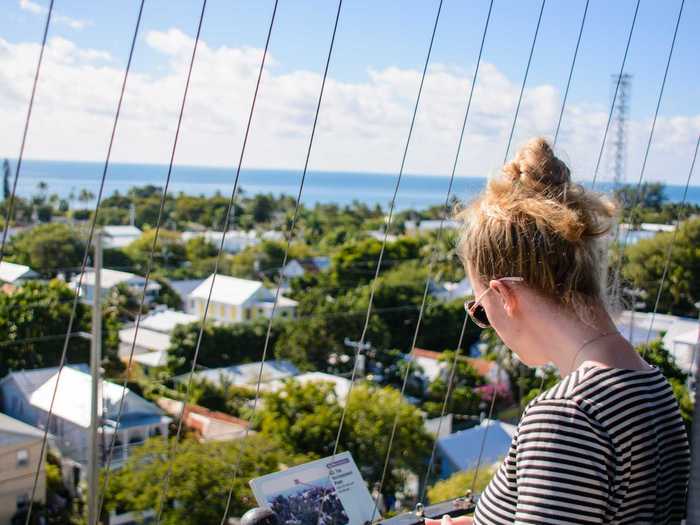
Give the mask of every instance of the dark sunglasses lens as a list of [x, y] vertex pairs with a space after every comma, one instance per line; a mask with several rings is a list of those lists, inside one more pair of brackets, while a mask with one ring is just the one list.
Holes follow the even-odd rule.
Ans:
[[474, 320], [483, 327], [490, 326], [490, 324], [485, 310], [482, 305], [478, 305], [473, 309], [474, 301], [470, 301], [468, 304], [468, 310]]

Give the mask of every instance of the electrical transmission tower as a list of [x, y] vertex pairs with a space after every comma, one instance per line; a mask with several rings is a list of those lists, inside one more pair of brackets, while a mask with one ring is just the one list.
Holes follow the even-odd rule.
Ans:
[[629, 102], [631, 82], [632, 75], [625, 73], [621, 75], [612, 75], [612, 96], [615, 96], [615, 90], [617, 86], [617, 93], [614, 102], [614, 118], [612, 124], [611, 142], [609, 150], [610, 154], [610, 169], [612, 176], [614, 190], [618, 188], [626, 181], [625, 172], [626, 151], [627, 141], [626, 133], [629, 114]]

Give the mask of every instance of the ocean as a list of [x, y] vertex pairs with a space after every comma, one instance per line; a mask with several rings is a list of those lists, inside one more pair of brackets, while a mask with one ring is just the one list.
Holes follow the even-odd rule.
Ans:
[[[346, 205], [356, 200], [371, 206], [378, 204], [388, 210], [396, 182], [397, 174], [308, 171], [301, 200], [305, 205], [310, 206], [318, 202]], [[104, 163], [25, 160], [22, 165], [17, 194], [25, 198], [38, 192], [37, 185], [41, 182], [48, 184], [48, 195], [55, 193], [66, 199], [72, 191], [76, 196], [84, 188], [96, 194]], [[229, 168], [186, 166], [182, 165], [173, 167], [169, 192], [173, 196], [179, 193], [209, 196], [219, 192], [226, 196], [230, 195], [236, 170]], [[444, 204], [450, 176], [405, 174], [401, 182], [395, 209], [421, 209], [434, 205]], [[112, 163], [106, 176], [105, 197], [115, 192], [126, 193], [130, 187], [147, 185], [164, 186], [168, 165]], [[241, 171], [240, 187], [248, 196], [260, 193], [285, 194], [297, 197], [302, 172], [291, 170], [245, 169]], [[460, 200], [468, 200], [484, 188], [486, 177], [456, 177], [452, 191]], [[666, 195], [670, 201], [681, 201], [684, 187], [679, 185], [666, 185]], [[700, 186], [692, 186], [688, 192], [687, 202], [700, 204]], [[600, 191], [611, 190], [611, 183], [604, 181], [596, 185]], [[94, 201], [82, 203], [75, 202], [74, 206], [80, 207], [94, 205]]]

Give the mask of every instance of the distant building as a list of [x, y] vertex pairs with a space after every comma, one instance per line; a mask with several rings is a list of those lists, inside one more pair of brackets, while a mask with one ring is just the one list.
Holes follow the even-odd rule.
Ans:
[[[697, 346], [698, 342], [699, 327], [697, 319], [658, 313], [654, 315], [650, 312], [635, 312], [627, 310], [620, 313], [615, 320], [618, 330], [635, 346], [661, 337], [665, 348], [670, 352], [679, 367], [685, 372], [696, 371], [700, 357], [700, 350]], [[693, 366], [692, 359], [695, 354], [696, 362]], [[694, 349], [698, 350], [694, 355]]]
[[[185, 308], [186, 312], [200, 317], [204, 317], [205, 305], [214, 279], [207, 319], [227, 323], [235, 323], [253, 320], [258, 317], [270, 318], [275, 300], [275, 293], [264, 287], [262, 282], [239, 278], [218, 274], [215, 280], [213, 274], [189, 294]], [[298, 302], [280, 295], [275, 310], [275, 316], [284, 317], [294, 317]]]
[[465, 298], [469, 296], [473, 296], [474, 292], [469, 279], [465, 277], [465, 278], [458, 282], [450, 282], [434, 283], [430, 292], [433, 297], [447, 301]]
[[326, 256], [319, 256], [306, 259], [293, 259], [289, 261], [282, 271], [282, 275], [286, 278], [300, 277], [307, 274], [315, 274], [327, 270], [330, 266], [330, 258]]
[[[3, 411], [8, 415], [35, 427], [46, 428], [51, 401], [55, 390], [56, 394], [49, 430], [55, 439], [55, 443], [63, 455], [79, 463], [87, 462], [88, 431], [90, 423], [90, 412], [92, 379], [85, 365], [63, 367], [59, 380], [57, 367], [13, 372], [0, 381], [0, 391], [2, 395]], [[127, 457], [131, 446], [137, 446], [150, 436], [166, 435], [170, 418], [166, 417], [160, 408], [121, 386], [107, 381], [102, 381], [102, 425], [100, 429], [102, 443], [110, 444], [115, 430], [120, 399], [124, 393], [124, 407], [115, 445], [114, 465]]]
[[[127, 286], [138, 298], [142, 292], [145, 281], [145, 278], [132, 273], [103, 268], [101, 272], [101, 291], [102, 297], [106, 297], [115, 287], [121, 284]], [[94, 295], [95, 279], [95, 274], [94, 270], [88, 270], [83, 274], [82, 281], [81, 274], [75, 275], [71, 280], [71, 284], [74, 289], [78, 288], [80, 282], [80, 288], [79, 293], [82, 300], [87, 303], [92, 303]], [[160, 284], [152, 279], [150, 279], [146, 288], [145, 303], [147, 304], [156, 299], [161, 288]]]
[[[423, 374], [429, 384], [440, 378], [446, 380], [449, 376], [449, 368], [450, 364], [440, 360], [442, 353], [419, 348], [414, 348], [414, 362], [423, 370]], [[460, 356], [461, 360], [467, 363], [482, 377], [490, 384], [494, 384], [502, 385], [505, 389], [510, 388], [510, 383], [509, 378], [505, 370], [496, 362], [480, 358], [472, 358], [464, 356]]]
[[142, 231], [134, 225], [107, 225], [102, 227], [102, 231], [104, 235], [103, 244], [105, 248], [123, 248], [130, 244], [141, 237]]
[[[216, 368], [195, 372], [194, 377], [199, 380], [205, 380], [215, 385], [255, 386], [260, 376], [262, 383], [268, 383], [285, 379], [290, 378], [299, 374], [299, 370], [291, 363], [285, 360], [269, 360], [264, 363], [261, 377], [260, 374], [260, 362], [249, 363], [226, 367]], [[175, 378], [178, 381], [186, 381], [190, 374], [185, 374]]]
[[[223, 246], [223, 251], [232, 254], [238, 253], [251, 246], [254, 246], [260, 243], [255, 231], [228, 230], [225, 235]], [[187, 231], [182, 233], [182, 241], [186, 242], [191, 239], [198, 237], [202, 237], [213, 245], [218, 249], [221, 245], [222, 239], [224, 232], [220, 231], [208, 231]]]
[[204, 282], [204, 279], [188, 279], [184, 280], [168, 280], [169, 285], [178, 295], [184, 305], [188, 297], [191, 292]]
[[[309, 372], [296, 375], [287, 379], [290, 379], [304, 385], [311, 383], [315, 384], [320, 383], [328, 383], [332, 384], [336, 397], [341, 405], [345, 403], [348, 394], [350, 390], [351, 381], [349, 379], [331, 374], [319, 372]], [[284, 387], [285, 380], [278, 380], [267, 383], [264, 388], [265, 391], [276, 391]]]
[[0, 264], [0, 283], [7, 283], [13, 285], [18, 286], [29, 280], [39, 277], [38, 273], [32, 270], [29, 266], [12, 263], [10, 262], [2, 261]]
[[459, 222], [454, 220], [443, 220], [445, 221], [429, 219], [427, 220], [419, 220], [421, 221], [408, 220], [404, 222], [404, 228], [407, 233], [424, 233], [436, 231], [439, 229], [441, 222], [443, 223], [443, 229], [455, 229], [459, 227]]
[[171, 334], [175, 327], [182, 324], [188, 324], [200, 320], [197, 316], [173, 310], [161, 310], [148, 315], [142, 318], [137, 332], [135, 325], [127, 327], [119, 331], [119, 345], [118, 354], [121, 360], [127, 363], [133, 346], [133, 355], [132, 362], [138, 363], [145, 369], [161, 367], [167, 365], [167, 351], [170, 345]]
[[[634, 229], [630, 224], [625, 223], [621, 223], [619, 230], [619, 240], [622, 244], [626, 241], [627, 246], [633, 245], [640, 241], [654, 237], [656, 234], [666, 232], [672, 232], [676, 227], [676, 225], [648, 223], [643, 223]], [[611, 235], [615, 234], [614, 230]]]
[[[382, 230], [370, 230], [365, 233], [369, 236], [383, 243], [385, 236], [385, 232]], [[394, 242], [398, 240], [398, 236], [394, 234], [386, 234], [386, 242]]]
[[249, 426], [249, 422], [224, 413], [210, 410], [204, 407], [188, 403], [183, 413], [183, 401], [166, 398], [160, 398], [156, 403], [170, 415], [176, 418], [183, 414], [183, 425], [195, 433], [200, 442], [225, 441], [243, 438], [246, 434], [246, 430]]
[[[498, 462], [507, 454], [517, 427], [498, 420], [485, 419], [480, 425], [445, 436], [437, 439], [436, 460], [438, 471], [438, 479], [445, 479], [457, 472], [473, 469], [478, 464], [482, 441], [484, 446], [480, 465], [487, 467]], [[486, 440], [484, 442], [484, 435], [488, 431]]]
[[0, 525], [11, 525], [11, 519], [16, 512], [23, 509], [28, 505], [32, 492], [35, 474], [39, 469], [39, 477], [35, 494], [35, 501], [45, 502], [46, 489], [45, 468], [45, 454], [41, 455], [44, 431], [4, 414], [0, 413]]

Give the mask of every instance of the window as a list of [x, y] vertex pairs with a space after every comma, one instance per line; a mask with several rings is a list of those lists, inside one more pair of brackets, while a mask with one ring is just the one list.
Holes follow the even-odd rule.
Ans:
[[245, 314], [245, 318], [246, 320], [250, 320], [251, 318], [251, 309], [249, 308], [245, 308], [244, 310]]
[[17, 451], [17, 465], [16, 463], [17, 468], [20, 468], [28, 466], [29, 462], [29, 455], [28, 450], [24, 449], [22, 449]]

